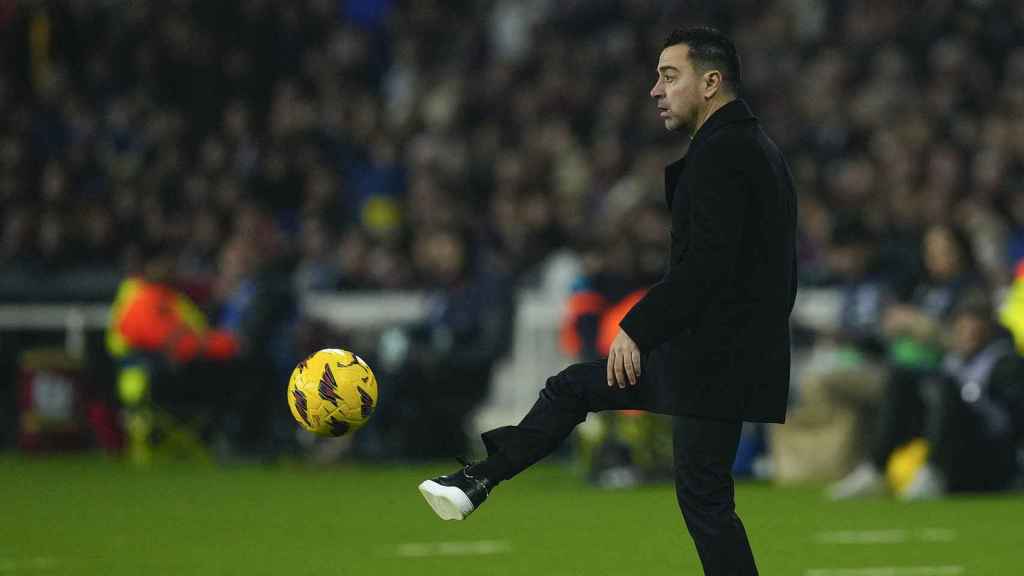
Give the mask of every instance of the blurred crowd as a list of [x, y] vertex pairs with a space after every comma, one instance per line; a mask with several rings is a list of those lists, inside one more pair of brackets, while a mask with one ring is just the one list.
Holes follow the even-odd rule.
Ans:
[[[800, 269], [803, 286], [836, 286], [844, 292], [842, 326], [832, 331], [797, 326], [803, 347], [839, 342], [865, 354], [863, 373], [889, 374], [886, 357], [939, 366], [946, 351], [938, 338], [968, 286], [995, 297], [1012, 287], [1015, 265], [1024, 255], [1024, 3], [1002, 0], [735, 0], [720, 2], [663, 2], [651, 0], [372, 0], [97, 2], [30, 3], [0, 0], [0, 271], [41, 276], [66, 270], [138, 271], [148, 250], [173, 248], [176, 272], [198, 301], [239, 299], [241, 280], [271, 270], [294, 291], [429, 288], [446, 295], [433, 318], [446, 334], [470, 320], [491, 292], [529, 279], [546, 254], [567, 247], [580, 255], [584, 270], [575, 291], [594, 295], [576, 301], [561, 343], [574, 356], [601, 355], [600, 315], [659, 277], [668, 222], [662, 207], [662, 166], [685, 153], [684, 140], [665, 133], [647, 96], [662, 39], [672, 27], [709, 22], [732, 34], [743, 60], [745, 97], [788, 158], [800, 197]], [[831, 375], [853, 362], [845, 352], [815, 364]], [[462, 327], [467, 343], [492, 329]], [[925, 345], [893, 343], [896, 336], [923, 339]], [[508, 342], [496, 332], [488, 344]]]
[[802, 268], [806, 282], [827, 281], [834, 272], [828, 257], [830, 223], [841, 213], [861, 213], [884, 248], [882, 267], [904, 284], [913, 282], [917, 235], [928, 224], [954, 222], [972, 235], [986, 280], [1005, 285], [1014, 259], [1024, 254], [1024, 201], [1018, 191], [1024, 154], [1024, 52], [1019, 43], [1024, 9], [1017, 2], [937, 0], [913, 4], [865, 0], [797, 0], [672, 3], [625, 0], [590, 2], [518, 1], [468, 2], [372, 0], [104, 2], [22, 3], [5, 0], [0, 11], [3, 65], [0, 75], [0, 188], [3, 228], [0, 263], [5, 268], [131, 267], [143, 244], [179, 246], [179, 267], [199, 280], [210, 281], [238, 231], [240, 216], [254, 204], [270, 211], [294, 261], [294, 282], [301, 288], [398, 288], [422, 285], [413, 246], [434, 229], [466, 229], [513, 273], [520, 273], [558, 246], [597, 253], [597, 266], [624, 267], [614, 248], [635, 211], [660, 199], [660, 167], [683, 152], [684, 143], [664, 135], [646, 97], [663, 34], [672, 26], [709, 21], [732, 31], [744, 60], [746, 96], [788, 156], [802, 195]]

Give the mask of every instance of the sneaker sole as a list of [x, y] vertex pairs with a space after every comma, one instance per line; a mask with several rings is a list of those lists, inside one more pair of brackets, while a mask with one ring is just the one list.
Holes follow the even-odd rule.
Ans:
[[419, 485], [419, 490], [434, 512], [443, 520], [463, 520], [475, 509], [467, 495], [458, 488], [442, 485], [431, 480], [426, 480]]

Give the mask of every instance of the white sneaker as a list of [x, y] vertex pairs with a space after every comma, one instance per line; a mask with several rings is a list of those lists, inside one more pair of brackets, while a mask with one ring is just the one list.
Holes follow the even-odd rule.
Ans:
[[884, 478], [873, 464], [865, 462], [860, 464], [845, 477], [832, 485], [827, 490], [827, 497], [834, 501], [881, 495], [885, 493], [886, 489]]
[[475, 508], [468, 496], [460, 488], [453, 486], [446, 486], [431, 480], [427, 480], [421, 483], [418, 488], [424, 498], [437, 515], [444, 520], [464, 520]]
[[900, 499], [906, 501], [913, 501], [934, 499], [943, 496], [946, 492], [946, 482], [942, 473], [930, 465], [926, 465], [920, 468], [910, 483], [900, 495]]
[[494, 484], [489, 479], [472, 475], [468, 472], [471, 466], [467, 465], [460, 470], [451, 474], [423, 481], [419, 486], [419, 490], [428, 504], [442, 520], [462, 520], [467, 517], [485, 501]]

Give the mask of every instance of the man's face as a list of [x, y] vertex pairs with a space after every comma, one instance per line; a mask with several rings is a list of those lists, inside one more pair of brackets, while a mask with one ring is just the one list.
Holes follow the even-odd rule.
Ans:
[[989, 336], [988, 329], [988, 324], [984, 318], [972, 313], [963, 313], [954, 317], [952, 324], [952, 337], [950, 347], [953, 351], [963, 357], [970, 357], [984, 346]]
[[174, 255], [169, 252], [162, 252], [147, 260], [144, 264], [143, 270], [143, 274], [147, 281], [155, 283], [168, 284], [174, 283], [176, 263]]
[[666, 129], [672, 131], [683, 130], [691, 133], [697, 122], [699, 110], [703, 102], [703, 78], [695, 70], [688, 56], [689, 47], [684, 44], [678, 44], [662, 49], [657, 69], [658, 79], [649, 94], [656, 100], [660, 117], [664, 120]]
[[443, 286], [453, 285], [458, 280], [463, 271], [465, 263], [465, 247], [456, 234], [445, 231], [438, 231], [428, 233], [417, 242], [414, 256], [418, 266], [431, 280]]

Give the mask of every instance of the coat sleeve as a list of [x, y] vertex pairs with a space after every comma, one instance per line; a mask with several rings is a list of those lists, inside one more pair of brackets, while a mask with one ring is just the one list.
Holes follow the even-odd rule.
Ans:
[[[637, 302], [619, 325], [637, 344], [641, 351], [645, 353], [659, 346], [693, 324], [698, 313], [705, 308], [711, 298], [724, 292], [735, 279], [746, 204], [743, 175], [736, 163], [735, 152], [724, 146], [725, 142], [709, 142], [694, 161], [696, 173], [688, 190], [690, 207], [687, 251], [680, 262], [676, 262], [663, 280], [651, 287], [645, 297]], [[677, 201], [674, 205], [678, 210], [683, 203]]]

